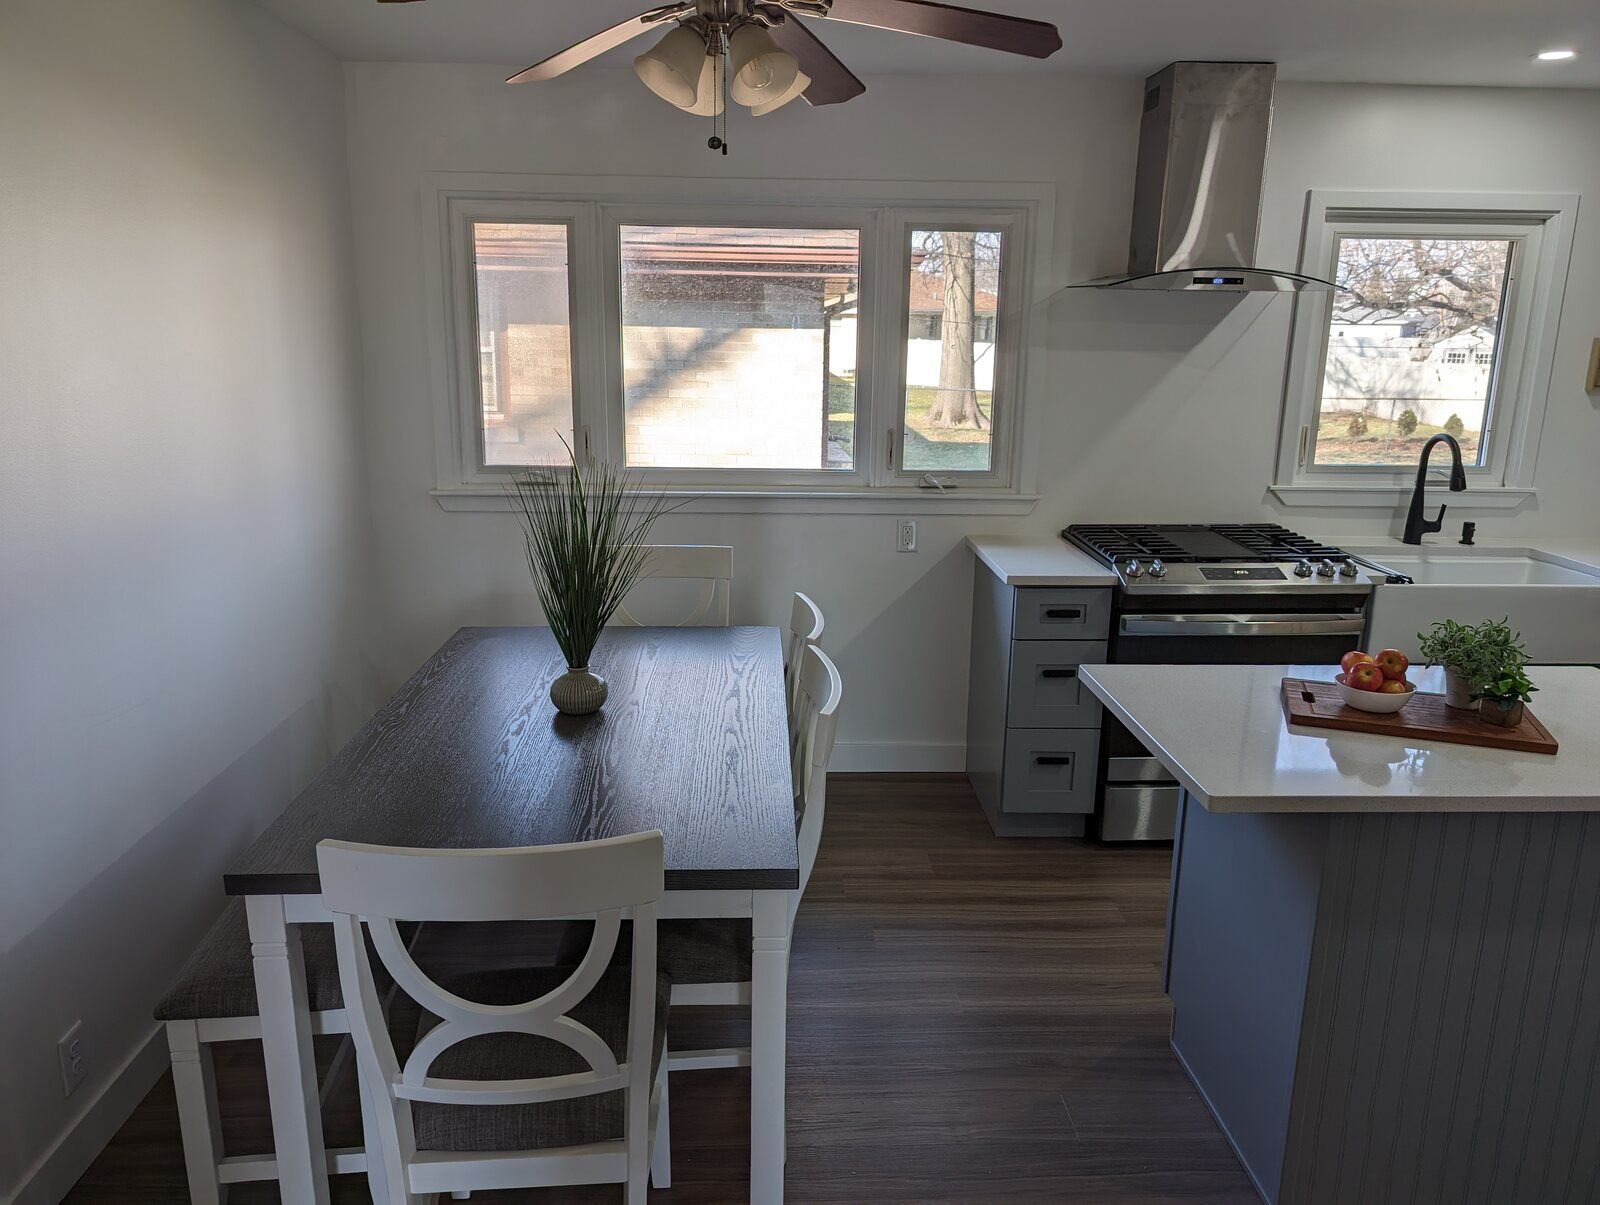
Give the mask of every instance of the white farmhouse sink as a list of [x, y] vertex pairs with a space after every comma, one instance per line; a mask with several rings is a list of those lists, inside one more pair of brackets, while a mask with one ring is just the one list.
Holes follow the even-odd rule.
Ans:
[[1368, 640], [1370, 647], [1395, 647], [1416, 658], [1419, 633], [1426, 632], [1436, 620], [1449, 618], [1466, 624], [1507, 617], [1512, 627], [1520, 631], [1533, 662], [1549, 664], [1600, 664], [1600, 575], [1577, 564], [1538, 550], [1518, 548], [1427, 547], [1398, 549], [1390, 547], [1351, 549], [1359, 555], [1413, 579], [1414, 585], [1377, 585], [1373, 593]]
[[1414, 579], [1415, 583], [1427, 585], [1521, 585], [1600, 586], [1600, 575], [1558, 563], [1538, 553], [1520, 550], [1501, 550], [1479, 553], [1429, 549], [1415, 552], [1370, 554], [1369, 559]]

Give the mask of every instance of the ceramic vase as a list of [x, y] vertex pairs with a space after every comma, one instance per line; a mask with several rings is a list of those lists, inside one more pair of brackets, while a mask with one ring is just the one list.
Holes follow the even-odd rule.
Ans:
[[1470, 684], [1463, 674], [1457, 668], [1446, 666], [1445, 671], [1445, 702], [1447, 707], [1466, 710], [1475, 706], [1471, 693]]
[[1523, 717], [1525, 706], [1521, 700], [1512, 700], [1508, 703], [1497, 699], [1485, 698], [1479, 701], [1479, 714], [1482, 719], [1489, 723], [1504, 727], [1513, 727], [1520, 723]]
[[597, 711], [606, 700], [608, 689], [605, 679], [585, 667], [569, 667], [566, 672], [554, 680], [550, 689], [550, 698], [557, 710], [568, 715], [578, 716], [591, 714]]

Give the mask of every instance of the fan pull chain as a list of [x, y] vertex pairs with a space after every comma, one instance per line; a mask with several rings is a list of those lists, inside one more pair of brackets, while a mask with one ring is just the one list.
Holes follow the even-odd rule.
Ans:
[[713, 135], [708, 141], [708, 148], [727, 156], [729, 152], [727, 140], [727, 107], [725, 62], [728, 47], [724, 27], [718, 26], [713, 29], [715, 44], [713, 67], [713, 83], [715, 92], [721, 103], [713, 106]]

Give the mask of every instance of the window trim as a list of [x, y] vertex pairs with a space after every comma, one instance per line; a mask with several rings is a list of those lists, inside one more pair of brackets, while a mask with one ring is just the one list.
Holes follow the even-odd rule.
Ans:
[[[959, 487], [1003, 487], [1014, 479], [1022, 379], [1022, 345], [1027, 299], [1026, 284], [1007, 284], [1027, 263], [1028, 216], [1024, 208], [1007, 206], [984, 210], [962, 207], [896, 208], [889, 213], [886, 249], [892, 249], [895, 278], [893, 335], [878, 359], [892, 370], [883, 392], [893, 400], [892, 427], [884, 427], [885, 446], [879, 451], [886, 481], [910, 487], [930, 478]], [[997, 230], [1003, 235], [1000, 269], [1001, 293], [997, 301], [994, 376], [991, 407], [990, 469], [986, 470], [925, 470], [904, 468], [905, 396], [909, 362], [911, 235], [914, 230]]]
[[[1468, 469], [1470, 505], [1511, 506], [1532, 495], [1539, 440], [1550, 387], [1556, 335], [1571, 254], [1578, 197], [1572, 194], [1517, 194], [1311, 191], [1308, 197], [1299, 268], [1314, 275], [1328, 272], [1341, 237], [1364, 234], [1456, 234], [1515, 238], [1495, 386], [1486, 415], [1485, 465]], [[1409, 495], [1416, 472], [1412, 466], [1313, 465], [1309, 450], [1324, 373], [1332, 295], [1306, 293], [1296, 296], [1281, 417], [1277, 466], [1272, 493], [1285, 504], [1312, 506], [1393, 506]]]
[[856, 430], [852, 447], [853, 465], [851, 469], [701, 468], [628, 467], [650, 483], [738, 489], [752, 487], [864, 488], [871, 485], [870, 468], [863, 455], [866, 434], [860, 398], [871, 390], [874, 377], [870, 353], [877, 284], [871, 266], [875, 261], [879, 222], [873, 210], [846, 206], [830, 207], [825, 214], [815, 206], [693, 205], [643, 203], [600, 206], [601, 258], [599, 262], [599, 283], [604, 298], [605, 326], [602, 332], [607, 374], [606, 405], [609, 422], [607, 439], [600, 445], [613, 463], [624, 463], [626, 422], [622, 364], [620, 230], [627, 225], [679, 225], [813, 229], [856, 229], [859, 237], [858, 309], [856, 343]]
[[[864, 215], [860, 323], [858, 331], [856, 468], [852, 470], [640, 470], [698, 499], [691, 509], [731, 512], [900, 513], [922, 509], [955, 513], [1026, 514], [1038, 500], [1032, 490], [1037, 458], [1022, 453], [1040, 417], [1027, 398], [1025, 347], [1039, 345], [1035, 302], [1047, 279], [1056, 188], [1051, 184], [946, 182], [704, 179], [437, 172], [423, 175], [424, 209], [434, 208], [438, 221], [424, 223], [424, 285], [435, 302], [428, 307], [429, 367], [434, 388], [436, 500], [446, 510], [504, 510], [503, 486], [510, 467], [483, 467], [477, 376], [476, 318], [469, 303], [471, 250], [466, 219], [538, 221], [565, 214], [573, 224], [569, 278], [575, 413], [582, 451], [613, 456], [621, 439], [620, 283], [605, 230], [626, 222], [660, 223], [674, 206], [701, 222], [720, 214], [776, 225], [852, 225], [841, 215]], [[1016, 345], [1006, 474], [976, 483], [963, 475], [958, 489], [921, 488], [886, 469], [888, 414], [897, 418], [901, 399], [885, 389], [884, 350], [893, 321], [873, 323], [868, 306], [887, 314], [879, 287], [890, 278], [891, 220], [899, 214], [962, 213], [970, 224], [981, 225], [973, 216], [1013, 213], [1023, 236], [1014, 241], [1015, 266], [1006, 304]], [[606, 331], [619, 331], [614, 354]]]

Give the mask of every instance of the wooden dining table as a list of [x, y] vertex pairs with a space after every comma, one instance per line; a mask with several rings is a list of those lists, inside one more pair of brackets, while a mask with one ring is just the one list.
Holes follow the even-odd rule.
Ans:
[[246, 898], [277, 1162], [283, 1200], [321, 1205], [330, 1198], [299, 927], [331, 920], [321, 903], [315, 845], [328, 838], [421, 848], [496, 848], [583, 841], [659, 828], [666, 844], [662, 918], [749, 917], [752, 921], [751, 1055], [751, 1201], [776, 1203], [783, 1197], [786, 1024], [789, 912], [799, 876], [779, 629], [755, 627], [607, 629], [590, 661], [609, 683], [609, 698], [596, 715], [569, 718], [554, 711], [547, 690], [566, 664], [547, 628], [461, 628], [417, 670], [225, 874], [226, 891]]

